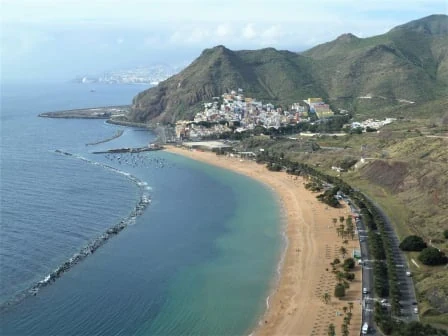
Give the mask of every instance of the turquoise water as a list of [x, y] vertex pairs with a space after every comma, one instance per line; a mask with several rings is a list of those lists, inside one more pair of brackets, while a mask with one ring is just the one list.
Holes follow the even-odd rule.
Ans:
[[[171, 299], [148, 329], [143, 328], [139, 334], [184, 334], [187, 329], [189, 334], [222, 335], [240, 334], [255, 326], [265, 308], [265, 298], [274, 278], [280, 253], [279, 214], [277, 201], [267, 188], [252, 180], [237, 174], [182, 158], [174, 159], [202, 171], [230, 188], [235, 198], [232, 214], [225, 222], [226, 232], [217, 238], [214, 245], [218, 253], [216, 257], [195, 267], [183, 267], [169, 287]], [[225, 203], [217, 199], [210, 206], [227, 208]], [[178, 313], [180, 304], [186, 308], [181, 308], [182, 314]]]
[[[238, 335], [250, 332], [264, 311], [266, 299], [274, 280], [283, 244], [278, 200], [268, 188], [246, 177], [169, 153], [154, 152], [133, 156], [110, 157], [90, 154], [93, 150], [116, 147], [144, 145], [154, 137], [149, 133], [127, 128], [123, 136], [108, 143], [87, 147], [85, 143], [108, 137], [121, 128], [95, 120], [55, 120], [36, 118], [36, 114], [43, 111], [64, 108], [64, 99], [57, 104], [53, 101], [52, 89], [68, 97], [66, 101], [78, 101], [81, 106], [68, 104], [67, 108], [106, 105], [109, 98], [116, 104], [127, 103], [137, 89], [114, 87], [95, 88], [102, 96], [86, 97], [84, 89], [71, 86], [41, 86], [30, 101], [15, 98], [2, 104], [2, 193], [2, 204], [1, 289], [3, 300], [43, 277], [86, 243], [127, 215], [139, 197], [139, 189], [124, 176], [105, 169], [100, 165], [107, 165], [134, 176], [148, 185], [152, 202], [142, 215], [136, 218], [135, 222], [55, 282], [38, 293], [1, 312], [0, 333], [6, 335]], [[99, 165], [55, 154], [54, 149], [63, 149]]]

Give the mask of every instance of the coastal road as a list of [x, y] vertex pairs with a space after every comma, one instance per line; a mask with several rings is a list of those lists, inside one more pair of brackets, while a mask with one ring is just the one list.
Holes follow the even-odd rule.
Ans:
[[[374, 315], [373, 317], [374, 301], [371, 300], [374, 284], [373, 269], [373, 265], [369, 251], [367, 240], [367, 229], [361, 218], [355, 221], [355, 222], [360, 242], [361, 257], [363, 262], [362, 267], [362, 287], [364, 292], [364, 288], [367, 289], [367, 293], [363, 293], [362, 294], [362, 302], [363, 306], [362, 313], [362, 318], [363, 324], [367, 322], [370, 328], [369, 335], [378, 335], [374, 329]], [[352, 214], [359, 215], [359, 211], [348, 198], [343, 199], [349, 204]]]
[[383, 218], [385, 223], [385, 229], [392, 248], [395, 266], [398, 279], [401, 299], [400, 301], [401, 309], [401, 314], [400, 319], [406, 322], [415, 321], [419, 321], [419, 314], [414, 312], [415, 307], [418, 309], [414, 285], [412, 277], [406, 275], [406, 272], [410, 270], [405, 254], [399, 247], [400, 242], [394, 230], [390, 220], [385, 214], [384, 212], [373, 200], [366, 196], [367, 199], [374, 204]]
[[[405, 255], [399, 248], [400, 242], [389, 219], [378, 205], [374, 201], [366, 197], [373, 203], [380, 213], [384, 220], [385, 224], [385, 230], [393, 251], [394, 262], [399, 283], [400, 293], [401, 298], [400, 302], [401, 308], [401, 314], [400, 319], [405, 322], [418, 321], [420, 317], [414, 311], [417, 306], [415, 291], [412, 277], [405, 275], [409, 268]], [[370, 254], [367, 242], [367, 229], [362, 219], [356, 220], [356, 227], [358, 231], [358, 236], [360, 240], [361, 255], [363, 262], [363, 267], [362, 271], [363, 279], [363, 288], [367, 289], [367, 294], [363, 294], [363, 323], [367, 322], [370, 328], [369, 335], [381, 335], [381, 333], [373, 328], [374, 324], [374, 304], [376, 300], [372, 295], [374, 283], [373, 266], [374, 262]], [[359, 214], [359, 209], [356, 208], [351, 200], [345, 197], [343, 198], [349, 205], [353, 214]]]

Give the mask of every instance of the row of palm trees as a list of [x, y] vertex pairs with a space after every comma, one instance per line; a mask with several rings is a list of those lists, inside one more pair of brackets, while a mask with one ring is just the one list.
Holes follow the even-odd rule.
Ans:
[[[344, 261], [348, 252], [347, 247], [343, 246], [349, 244], [347, 238], [354, 239], [355, 232], [352, 217], [347, 217], [341, 216], [338, 218], [332, 218], [333, 225], [336, 229], [337, 235], [343, 239], [343, 245], [339, 250]], [[352, 316], [353, 302], [349, 302], [347, 307], [346, 305], [342, 308], [345, 315], [344, 318], [343, 323], [341, 326], [341, 335], [345, 336], [349, 336], [349, 327], [351, 322]], [[343, 284], [346, 288], [350, 286], [345, 280], [347, 275], [336, 269], [336, 265], [341, 263], [337, 257], [331, 264], [333, 268], [332, 272], [335, 274], [337, 282], [337, 286]], [[327, 331], [329, 336], [336, 336], [336, 329], [334, 324], [330, 324]], [[329, 304], [331, 301], [331, 295], [327, 292], [322, 295], [322, 299], [325, 304]]]
[[[350, 237], [353, 241], [355, 234], [355, 228], [353, 223], [353, 219], [350, 216], [346, 218], [344, 216], [340, 216], [339, 219], [340, 224], [336, 229], [336, 230], [338, 237], [346, 238]], [[333, 226], [336, 226], [338, 219], [337, 218], [333, 218]], [[345, 221], [345, 226], [344, 224]]]
[[[344, 305], [343, 310], [345, 315], [343, 320], [343, 324], [341, 326], [341, 335], [346, 336], [350, 335], [349, 334], [349, 327], [351, 323], [352, 316], [353, 302], [348, 302], [348, 307]], [[327, 332], [328, 336], [335, 336], [336, 334], [336, 330], [335, 326], [332, 322], [328, 327]]]

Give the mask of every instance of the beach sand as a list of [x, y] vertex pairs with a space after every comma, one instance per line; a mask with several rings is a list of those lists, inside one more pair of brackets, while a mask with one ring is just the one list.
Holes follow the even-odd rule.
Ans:
[[[269, 298], [269, 307], [254, 332], [255, 335], [327, 335], [328, 324], [333, 323], [336, 329], [336, 333], [340, 334], [344, 316], [343, 307], [349, 307], [348, 302], [353, 302], [352, 318], [349, 328], [351, 336], [359, 334], [361, 326], [361, 267], [355, 266], [355, 278], [342, 301], [333, 297], [335, 285], [337, 281], [330, 264], [336, 258], [343, 259], [338, 249], [344, 245], [349, 253], [349, 257], [354, 247], [360, 249], [357, 236], [346, 245], [343, 244], [342, 238], [337, 235], [336, 228], [339, 224], [334, 225], [332, 219], [350, 215], [350, 209], [345, 205], [340, 208], [332, 208], [315, 199], [317, 194], [304, 189], [304, 178], [288, 175], [283, 172], [270, 172], [264, 166], [251, 161], [217, 155], [211, 152], [193, 151], [168, 145], [167, 151], [237, 172], [255, 179], [271, 187], [279, 196], [285, 213], [288, 244], [279, 280]], [[325, 303], [321, 297], [327, 292], [331, 295], [331, 303]]]

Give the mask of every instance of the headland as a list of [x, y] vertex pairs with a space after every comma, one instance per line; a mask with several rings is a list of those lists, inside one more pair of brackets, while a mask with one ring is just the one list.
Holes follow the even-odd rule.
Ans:
[[[350, 334], [358, 334], [361, 328], [361, 269], [357, 264], [354, 270], [355, 278], [350, 284], [350, 288], [346, 290], [346, 295], [342, 300], [332, 297], [337, 280], [330, 264], [336, 258], [342, 259], [340, 249], [343, 244], [337, 232], [333, 218], [350, 215], [350, 209], [345, 205], [339, 208], [332, 208], [318, 201], [315, 194], [305, 188], [304, 178], [288, 175], [284, 172], [270, 172], [263, 166], [253, 161], [201, 151], [190, 150], [167, 145], [166, 151], [230, 170], [257, 180], [273, 189], [278, 195], [281, 201], [286, 221], [285, 230], [288, 241], [279, 277], [268, 299], [266, 312], [255, 329], [247, 332], [257, 335], [326, 335], [329, 324], [333, 324], [338, 332], [348, 311], [351, 313]], [[344, 245], [348, 253], [360, 246], [357, 237]], [[325, 293], [329, 294], [330, 300], [323, 300]]]
[[77, 109], [58, 111], [41, 113], [38, 117], [53, 118], [78, 119], [109, 119], [113, 117], [117, 118], [126, 115], [130, 109], [130, 105], [121, 105], [119, 106], [112, 106], [89, 108]]

